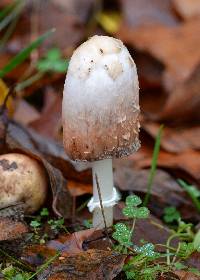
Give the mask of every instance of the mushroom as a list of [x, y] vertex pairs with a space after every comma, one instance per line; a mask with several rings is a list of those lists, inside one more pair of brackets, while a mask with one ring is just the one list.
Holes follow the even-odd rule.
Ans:
[[44, 168], [40, 165], [38, 161], [23, 154], [13, 153], [8, 154], [0, 155], [0, 208], [8, 207], [15, 204], [19, 202], [23, 203], [23, 206], [25, 213], [32, 213], [36, 211], [41, 207], [45, 200], [47, 193], [47, 179], [46, 174]]
[[93, 226], [97, 228], [102, 228], [104, 224], [100, 203], [98, 189], [100, 189], [102, 202], [107, 226], [111, 226], [113, 222], [113, 206], [119, 200], [119, 196], [113, 184], [112, 158], [119, 158], [130, 154], [139, 149], [140, 143], [138, 138], [139, 130], [139, 86], [136, 66], [130, 54], [121, 41], [111, 37], [95, 35], [78, 47], [74, 52], [71, 58], [65, 82], [63, 97], [62, 111], [63, 127], [63, 141], [65, 150], [67, 154], [72, 160], [79, 161], [87, 161], [91, 162], [93, 177], [93, 197], [88, 205], [90, 211], [94, 211], [93, 216]]

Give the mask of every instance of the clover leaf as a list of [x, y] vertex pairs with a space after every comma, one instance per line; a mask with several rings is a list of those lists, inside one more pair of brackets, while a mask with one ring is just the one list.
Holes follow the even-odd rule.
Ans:
[[164, 210], [164, 216], [163, 218], [166, 223], [171, 223], [175, 221], [178, 221], [180, 219], [180, 215], [179, 211], [177, 211], [175, 207], [166, 207]]
[[148, 243], [140, 247], [136, 246], [134, 246], [134, 249], [136, 253], [138, 253], [142, 254], [147, 257], [155, 257], [159, 254], [154, 251], [155, 247], [152, 243]]
[[58, 48], [54, 48], [50, 50], [49, 50], [44, 58], [40, 59], [37, 64], [36, 66], [39, 71], [42, 72], [57, 72], [61, 73], [66, 72], [66, 70], [69, 62], [61, 57], [61, 52]]
[[126, 197], [126, 203], [125, 201], [126, 205], [127, 206], [131, 206], [129, 207], [134, 206], [135, 206], [135, 207], [141, 204], [142, 202], [140, 198], [136, 195], [130, 195]]
[[131, 246], [132, 244], [131, 239], [131, 235], [132, 235], [131, 231], [125, 224], [121, 223], [116, 223], [118, 224], [114, 225], [115, 232], [113, 233], [112, 237], [120, 243], [121, 245], [126, 246]]

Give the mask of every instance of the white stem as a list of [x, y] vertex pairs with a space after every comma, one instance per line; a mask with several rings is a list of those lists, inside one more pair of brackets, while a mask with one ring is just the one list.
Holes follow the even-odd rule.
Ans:
[[97, 175], [99, 185], [101, 194], [102, 203], [104, 208], [104, 212], [106, 224], [109, 228], [113, 223], [113, 205], [116, 203], [112, 201], [117, 199], [114, 196], [113, 178], [112, 159], [106, 159], [104, 160], [92, 162], [93, 185], [93, 199], [94, 205], [96, 204], [99, 206], [95, 207], [94, 206], [93, 217], [93, 227], [98, 228], [104, 228], [104, 224], [102, 212], [100, 205], [99, 196], [97, 187], [96, 176]]

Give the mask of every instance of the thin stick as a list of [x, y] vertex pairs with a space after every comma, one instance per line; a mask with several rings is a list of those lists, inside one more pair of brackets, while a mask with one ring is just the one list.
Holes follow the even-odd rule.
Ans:
[[98, 193], [99, 198], [102, 214], [104, 223], [105, 231], [107, 237], [109, 241], [110, 241], [110, 240], [107, 227], [106, 222], [104, 210], [102, 200], [100, 188], [97, 174], [95, 172], [95, 177]]

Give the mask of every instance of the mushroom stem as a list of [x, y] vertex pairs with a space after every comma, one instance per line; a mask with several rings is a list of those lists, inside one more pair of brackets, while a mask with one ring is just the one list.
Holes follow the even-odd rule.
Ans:
[[93, 212], [93, 227], [98, 228], [104, 228], [104, 222], [102, 210], [100, 205], [100, 201], [96, 177], [97, 175], [99, 187], [101, 195], [102, 204], [104, 209], [104, 214], [105, 218], [106, 226], [112, 226], [113, 222], [113, 206], [116, 202], [118, 200], [118, 196], [114, 187], [113, 182], [113, 178], [112, 159], [106, 159], [104, 160], [96, 161], [92, 162], [93, 185], [93, 197], [91, 201], [90, 201], [88, 205], [89, 209]]

